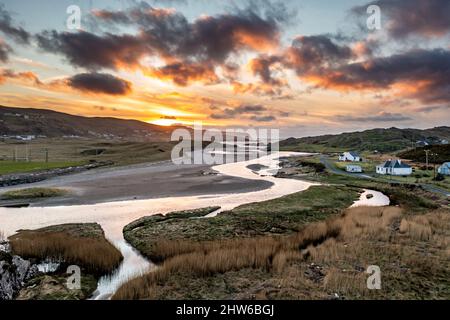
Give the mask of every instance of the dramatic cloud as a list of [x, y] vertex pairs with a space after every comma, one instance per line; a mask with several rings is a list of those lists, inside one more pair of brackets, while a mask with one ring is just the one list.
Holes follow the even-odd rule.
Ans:
[[0, 38], [0, 62], [7, 62], [9, 58], [10, 53], [12, 52], [12, 48]]
[[[275, 114], [262, 105], [242, 105], [235, 107], [228, 107], [224, 109], [220, 109], [216, 107], [210, 108], [216, 112], [209, 116], [213, 119], [234, 119], [238, 117], [249, 120], [259, 122], [268, 122], [276, 120]], [[279, 117], [286, 117], [290, 114], [286, 112], [277, 112]]]
[[292, 68], [300, 75], [313, 71], [319, 71], [323, 68], [328, 68], [345, 62], [351, 59], [353, 55], [351, 48], [346, 45], [340, 45], [335, 43], [327, 35], [319, 35], [315, 36], [303, 36], [296, 38], [286, 52], [284, 61], [285, 65]]
[[251, 120], [259, 122], [269, 122], [274, 121], [277, 119], [274, 116], [270, 115], [268, 116], [254, 116], [250, 117]]
[[397, 90], [405, 97], [414, 98], [427, 103], [446, 102], [450, 102], [450, 51], [442, 49], [435, 49], [433, 50], [414, 50], [386, 57], [375, 58], [359, 63], [353, 63], [330, 69], [320, 74], [309, 74], [307, 80], [313, 82], [319, 87], [335, 89], [343, 91], [373, 89], [388, 89], [393, 88]]
[[[265, 111], [267, 111], [267, 108], [261, 105], [243, 105], [233, 108], [226, 108], [222, 110], [220, 110], [215, 113], [211, 115], [211, 118], [216, 119], [231, 119], [237, 116], [242, 115], [252, 115], [259, 114]], [[214, 110], [216, 109], [215, 107]]]
[[450, 1], [446, 0], [378, 0], [370, 3], [364, 6], [360, 6], [353, 9], [356, 14], [366, 17], [366, 10], [369, 5], [379, 5], [382, 15], [387, 17], [386, 27], [390, 36], [399, 40], [411, 35], [418, 35], [428, 37], [442, 36], [450, 33]]
[[402, 114], [385, 112], [384, 111], [374, 115], [363, 116], [359, 116], [341, 115], [335, 116], [335, 120], [346, 122], [389, 122], [404, 121], [411, 120], [411, 118]]
[[260, 55], [260, 56], [251, 60], [250, 64], [250, 68], [254, 75], [258, 75], [264, 83], [273, 85], [277, 86], [284, 85], [286, 83], [279, 79], [275, 79], [272, 75], [272, 67], [276, 64], [280, 64], [282, 61], [282, 57], [278, 56], [274, 56]]
[[23, 44], [29, 44], [31, 36], [28, 32], [21, 27], [16, 25], [15, 24], [10, 14], [5, 10], [4, 5], [0, 4], [0, 32], [4, 33], [7, 36], [13, 39], [17, 42]]
[[59, 33], [55, 31], [45, 31], [36, 36], [38, 44], [41, 49], [49, 52], [62, 54], [72, 65], [89, 69], [93, 69], [108, 68], [112, 69], [127, 68], [135, 68], [139, 65], [139, 61], [143, 56], [151, 53], [151, 51], [139, 38], [129, 35], [119, 35], [107, 34], [100, 36], [88, 32], [82, 31], [77, 33], [65, 32]]
[[33, 84], [40, 85], [42, 84], [38, 77], [35, 73], [29, 71], [25, 72], [16, 72], [12, 70], [8, 69], [0, 69], [0, 84], [2, 84], [9, 80], [18, 80], [28, 82], [32, 82]]
[[[213, 83], [220, 81], [215, 68], [220, 66], [224, 71], [232, 71], [228, 62], [230, 56], [244, 50], [258, 51], [276, 47], [279, 43], [279, 23], [275, 15], [260, 16], [250, 9], [239, 11], [233, 14], [223, 14], [215, 16], [203, 16], [191, 22], [182, 14], [172, 9], [156, 9], [143, 2], [127, 11], [114, 11], [100, 10], [93, 13], [97, 21], [108, 26], [119, 26], [136, 27], [140, 31], [135, 35], [128, 34], [120, 35], [105, 33], [100, 35], [84, 31], [77, 33], [50, 31], [42, 32], [36, 36], [39, 47], [46, 51], [61, 54], [74, 66], [87, 68], [93, 70], [104, 68], [115, 69], [142, 69], [149, 75], [166, 80], [171, 80], [176, 84], [184, 86], [194, 81]], [[141, 60], [147, 57], [158, 58], [165, 64], [156, 66], [149, 65]]]
[[67, 85], [75, 89], [87, 92], [104, 94], [113, 95], [125, 95], [131, 92], [132, 87], [130, 82], [116, 77], [109, 74], [99, 73], [81, 73], [83, 74], [78, 74], [67, 79]]
[[176, 84], [180, 86], [185, 86], [194, 81], [199, 81], [205, 84], [213, 84], [219, 82], [219, 78], [216, 74], [212, 65], [205, 64], [184, 63], [174, 63], [158, 68], [150, 68], [145, 70], [145, 74], [154, 77], [161, 79], [171, 80]]

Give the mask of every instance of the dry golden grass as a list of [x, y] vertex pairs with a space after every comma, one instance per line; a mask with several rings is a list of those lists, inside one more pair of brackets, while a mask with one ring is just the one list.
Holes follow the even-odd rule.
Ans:
[[[233, 271], [253, 269], [264, 270], [271, 275], [265, 285], [271, 285], [280, 297], [287, 296], [296, 298], [315, 297], [321, 298], [328, 297], [333, 293], [360, 298], [375, 298], [374, 292], [367, 289], [365, 268], [372, 264], [380, 264], [384, 277], [402, 286], [389, 293], [383, 292], [388, 297], [402, 297], [401, 290], [407, 291], [412, 297], [418, 289], [410, 289], [397, 278], [408, 274], [399, 272], [395, 264], [414, 267], [416, 272], [424, 272], [430, 270], [442, 278], [442, 252], [448, 253], [450, 220], [448, 211], [434, 212], [420, 216], [405, 216], [399, 207], [358, 207], [345, 210], [340, 216], [308, 225], [299, 232], [290, 236], [270, 237], [203, 242], [177, 241], [165, 241], [158, 244], [158, 253], [168, 259], [155, 271], [126, 283], [116, 293], [113, 299], [158, 299], [161, 289], [174, 277], [200, 279]], [[415, 255], [415, 243], [410, 240], [433, 241], [433, 259]], [[322, 266], [323, 276], [314, 275], [315, 271], [307, 270], [311, 264]], [[269, 293], [264, 289], [257, 289], [256, 297], [264, 297]], [[304, 275], [312, 273], [313, 281]], [[308, 290], [315, 290], [309, 296]], [[403, 225], [397, 230], [401, 220]]]
[[367, 292], [366, 284], [366, 280], [367, 276], [363, 273], [355, 271], [343, 271], [339, 269], [335, 268], [331, 268], [327, 273], [324, 279], [324, 288], [333, 292], [338, 292], [345, 295], [350, 293], [359, 292], [363, 294]]
[[51, 259], [70, 264], [75, 264], [85, 268], [86, 270], [95, 274], [100, 274], [112, 272], [119, 264], [123, 258], [119, 250], [116, 248], [104, 238], [99, 238], [77, 237], [65, 232], [50, 232], [28, 231], [22, 231], [17, 234], [9, 238], [12, 250], [14, 253], [26, 258]]

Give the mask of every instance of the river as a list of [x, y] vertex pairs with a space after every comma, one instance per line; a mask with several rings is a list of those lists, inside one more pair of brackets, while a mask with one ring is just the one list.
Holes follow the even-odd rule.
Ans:
[[[125, 225], [141, 217], [160, 213], [164, 214], [174, 211], [187, 210], [211, 206], [221, 206], [220, 210], [208, 215], [213, 216], [223, 210], [229, 210], [246, 203], [264, 201], [277, 198], [292, 193], [305, 190], [315, 183], [292, 179], [275, 178], [271, 175], [278, 169], [280, 157], [309, 155], [305, 153], [285, 152], [279, 152], [254, 160], [218, 165], [212, 168], [222, 175], [267, 181], [274, 183], [271, 187], [263, 190], [243, 193], [220, 194], [204, 196], [171, 197], [143, 200], [121, 201], [87, 205], [15, 208], [0, 208], [0, 228], [8, 237], [20, 229], [35, 229], [53, 225], [68, 223], [99, 223], [105, 232], [106, 238], [110, 241], [122, 252], [124, 259], [119, 268], [111, 275], [103, 277], [99, 280], [98, 287], [92, 299], [109, 299], [118, 287], [129, 279], [144, 273], [156, 267], [143, 257], [124, 240], [122, 230]], [[367, 190], [375, 195], [371, 200], [362, 195], [360, 201], [355, 202], [354, 206], [363, 202], [369, 205], [386, 205], [390, 202], [372, 191]], [[265, 168], [257, 173], [247, 167], [258, 163]]]

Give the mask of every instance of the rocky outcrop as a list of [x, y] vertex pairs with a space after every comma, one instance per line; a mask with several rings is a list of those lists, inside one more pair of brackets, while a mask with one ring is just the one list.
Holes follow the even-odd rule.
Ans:
[[[7, 251], [0, 250], [0, 300], [9, 300], [14, 299], [17, 294], [27, 281], [39, 273], [37, 266], [32, 264], [30, 261], [22, 259], [21, 257], [11, 254]], [[1, 248], [7, 248], [6, 244], [2, 244]]]

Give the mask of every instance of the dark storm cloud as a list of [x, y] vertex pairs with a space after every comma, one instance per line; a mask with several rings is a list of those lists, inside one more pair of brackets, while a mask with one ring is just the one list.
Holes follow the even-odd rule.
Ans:
[[293, 42], [291, 47], [287, 51], [285, 55], [285, 64], [290, 67], [296, 70], [297, 74], [301, 75], [314, 69], [327, 68], [337, 64], [344, 63], [353, 57], [352, 50], [346, 45], [341, 45], [336, 43], [328, 35], [318, 35], [314, 36], [307, 36], [297, 37]]
[[23, 44], [29, 44], [31, 36], [26, 30], [21, 27], [16, 25], [12, 18], [10, 14], [4, 7], [4, 5], [0, 4], [0, 31], [17, 42]]
[[175, 63], [169, 64], [159, 68], [149, 68], [144, 72], [148, 75], [162, 79], [170, 80], [176, 84], [180, 86], [185, 86], [192, 82], [196, 81], [200, 81], [205, 84], [213, 84], [219, 82], [219, 79], [214, 70], [214, 66], [212, 64], [184, 63], [179, 62]]
[[12, 48], [0, 38], [0, 62], [7, 62], [9, 58], [10, 53], [12, 52]]
[[258, 75], [264, 83], [269, 84], [276, 85], [280, 85], [280, 80], [273, 78], [271, 68], [274, 64], [282, 62], [282, 56], [273, 56], [261, 55], [258, 57], [251, 60], [250, 67], [254, 75]]
[[411, 120], [411, 118], [402, 114], [397, 113], [381, 112], [376, 115], [362, 116], [340, 115], [334, 117], [335, 119], [336, 120], [346, 122], [391, 122], [404, 121]]
[[369, 5], [378, 5], [381, 10], [382, 17], [387, 17], [385, 26], [390, 34], [393, 38], [400, 39], [412, 35], [419, 35], [429, 37], [442, 36], [450, 32], [450, 1], [446, 0], [378, 0], [371, 2], [364, 6], [355, 7], [352, 11], [358, 15], [366, 17], [366, 10]]
[[[143, 1], [127, 11], [98, 10], [93, 12], [93, 17], [100, 23], [110, 27], [122, 26], [137, 27], [138, 33], [131, 35], [118, 35], [109, 33], [97, 34], [83, 31], [76, 33], [45, 31], [36, 36], [39, 47], [46, 51], [61, 54], [74, 66], [87, 68], [93, 70], [104, 68], [114, 69], [139, 68], [149, 75], [174, 82], [178, 85], [184, 86], [196, 81], [204, 83], [216, 83], [220, 81], [215, 71], [216, 67], [229, 65], [227, 60], [232, 54], [245, 50], [262, 50], [278, 45], [279, 27], [276, 19], [268, 15], [263, 17], [250, 10], [242, 10], [233, 14], [224, 14], [213, 16], [203, 16], [191, 22], [182, 14], [172, 9], [164, 9], [154, 8]], [[159, 57], [166, 65], [156, 68], [141, 64], [142, 57]]]
[[116, 24], [125, 24], [136, 25], [140, 27], [142, 38], [163, 56], [170, 57], [194, 59], [198, 61], [209, 61], [222, 62], [232, 53], [244, 48], [257, 48], [262, 45], [269, 45], [278, 40], [278, 23], [273, 17], [265, 18], [259, 15], [252, 10], [242, 10], [234, 14], [223, 14], [215, 16], [204, 16], [190, 23], [184, 15], [173, 10], [154, 8], [145, 3], [141, 3], [140, 5], [124, 12], [115, 12], [104, 10], [95, 12], [95, 16], [101, 21]]
[[354, 63], [328, 70], [320, 75], [316, 75], [316, 83], [319, 87], [332, 88], [343, 90], [362, 89], [387, 89], [397, 85], [402, 94], [407, 97], [415, 98], [427, 103], [436, 102], [450, 102], [450, 51], [442, 49], [435, 49], [433, 50], [414, 50], [386, 57], [375, 58], [359, 63]]
[[112, 95], [125, 95], [131, 91], [131, 83], [127, 81], [109, 74], [99, 73], [81, 73], [83, 74], [78, 74], [67, 79], [67, 85], [71, 87], [85, 92], [98, 93]]
[[105, 34], [101, 36], [83, 31], [77, 33], [65, 32], [59, 33], [55, 31], [46, 31], [36, 35], [37, 42], [40, 48], [49, 52], [62, 54], [72, 65], [89, 69], [97, 69], [104, 68], [117, 69], [121, 67], [126, 68], [133, 68], [137, 66], [140, 58], [145, 54], [151, 53], [151, 50], [135, 36], [127, 35], [121, 35]]

